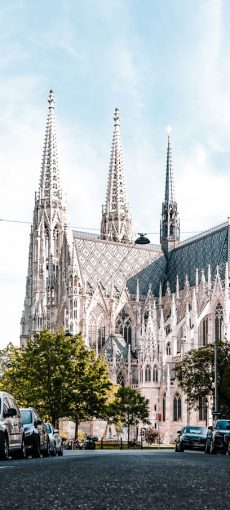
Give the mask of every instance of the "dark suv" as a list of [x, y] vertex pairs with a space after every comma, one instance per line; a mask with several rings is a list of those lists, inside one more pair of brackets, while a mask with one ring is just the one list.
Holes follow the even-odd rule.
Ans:
[[226, 454], [228, 446], [228, 437], [230, 434], [230, 420], [224, 419], [218, 419], [213, 426], [209, 426], [207, 436], [206, 442], [205, 453], [209, 454], [215, 454], [219, 452]]
[[40, 417], [34, 408], [30, 407], [20, 409], [23, 425], [24, 426], [25, 440], [27, 455], [32, 455], [32, 457], [40, 457], [40, 453], [44, 456], [50, 456], [50, 451], [49, 438], [46, 426], [42, 421]]

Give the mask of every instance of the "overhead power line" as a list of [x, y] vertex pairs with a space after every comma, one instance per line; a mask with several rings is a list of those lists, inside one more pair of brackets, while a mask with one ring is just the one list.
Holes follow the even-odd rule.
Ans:
[[[31, 225], [32, 223], [33, 222], [18, 220], [10, 219], [0, 218], [0, 222], [16, 223], [23, 224], [27, 224]], [[90, 227], [76, 226], [71, 226], [72, 229], [77, 230], [81, 229], [80, 230], [98, 231], [101, 229], [97, 228]], [[181, 234], [198, 234], [202, 232], [203, 231], [181, 231]], [[158, 231], [156, 232], [148, 232], [148, 235], [158, 235], [161, 233]]]

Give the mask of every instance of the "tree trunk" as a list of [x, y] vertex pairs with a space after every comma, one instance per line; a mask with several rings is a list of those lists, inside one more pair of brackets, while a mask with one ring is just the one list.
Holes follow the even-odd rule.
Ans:
[[75, 440], [78, 440], [78, 427], [79, 425], [78, 418], [75, 418]]

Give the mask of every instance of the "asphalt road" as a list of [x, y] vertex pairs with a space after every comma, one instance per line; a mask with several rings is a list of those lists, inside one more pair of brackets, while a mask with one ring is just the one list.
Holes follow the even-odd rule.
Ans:
[[150, 510], [169, 509], [217, 510], [222, 509], [226, 510], [230, 508], [230, 457], [221, 455], [213, 456], [198, 452], [175, 453], [174, 451], [154, 451], [144, 450], [116, 451], [89, 451], [64, 452], [64, 457], [17, 460], [12, 460], [0, 463], [0, 510], [38, 510], [110, 509], [122, 509], [129, 510], [146, 509]]

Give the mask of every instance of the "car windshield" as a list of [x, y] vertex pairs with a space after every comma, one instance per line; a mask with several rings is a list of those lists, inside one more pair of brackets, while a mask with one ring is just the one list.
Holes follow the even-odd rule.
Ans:
[[206, 435], [207, 431], [207, 428], [205, 427], [196, 427], [191, 426], [189, 427], [185, 427], [185, 432], [188, 433], [200, 435]]
[[26, 425], [32, 423], [32, 415], [31, 410], [26, 409], [24, 410], [20, 410], [21, 415], [22, 417], [22, 421], [23, 425]]
[[216, 423], [216, 429], [229, 430], [230, 430], [230, 421], [228, 420], [222, 420]]

